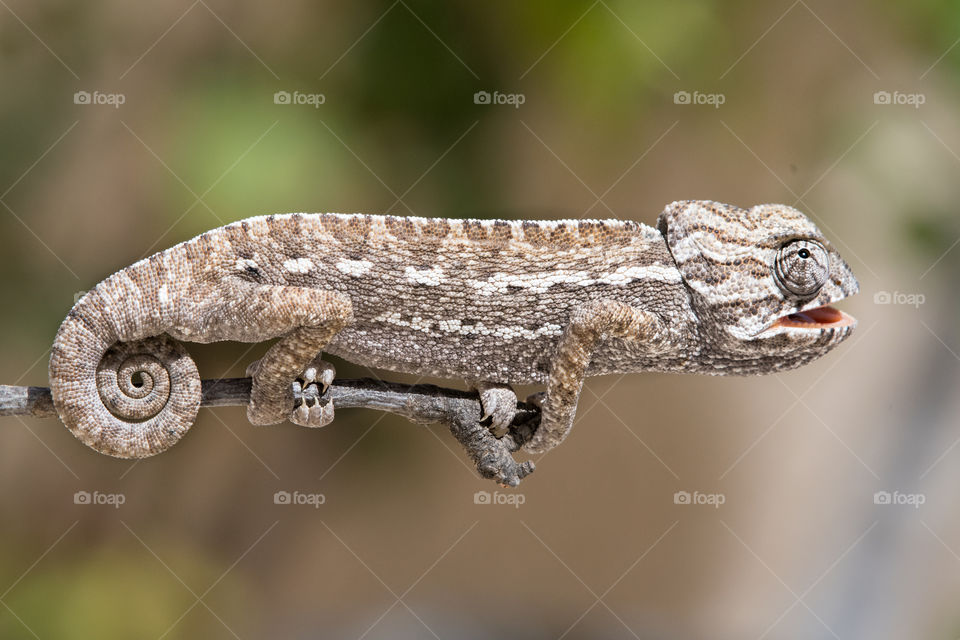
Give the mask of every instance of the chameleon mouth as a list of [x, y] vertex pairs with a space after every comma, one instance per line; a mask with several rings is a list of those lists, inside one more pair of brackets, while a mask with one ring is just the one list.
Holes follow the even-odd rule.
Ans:
[[787, 327], [805, 329], [817, 329], [840, 328], [855, 325], [857, 321], [851, 316], [830, 306], [821, 306], [778, 318], [773, 327]]

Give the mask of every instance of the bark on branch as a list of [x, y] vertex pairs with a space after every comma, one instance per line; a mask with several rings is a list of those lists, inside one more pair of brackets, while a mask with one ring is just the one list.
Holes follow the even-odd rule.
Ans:
[[[503, 485], [515, 486], [535, 469], [532, 461], [517, 463], [511, 455], [530, 439], [539, 422], [539, 409], [531, 404], [519, 402], [517, 414], [507, 433], [498, 439], [480, 420], [482, 409], [478, 394], [424, 384], [408, 385], [366, 378], [336, 380], [321, 398], [333, 400], [335, 409], [364, 408], [393, 413], [419, 424], [441, 423], [447, 426], [475, 463], [480, 474]], [[0, 385], [0, 416], [56, 417], [49, 388]], [[202, 381], [202, 407], [245, 406], [250, 400], [251, 378], [226, 378]]]

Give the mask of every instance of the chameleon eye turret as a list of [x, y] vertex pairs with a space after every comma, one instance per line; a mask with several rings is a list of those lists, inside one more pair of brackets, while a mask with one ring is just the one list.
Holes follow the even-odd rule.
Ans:
[[775, 263], [775, 271], [777, 282], [785, 291], [800, 296], [813, 296], [823, 287], [829, 275], [830, 267], [829, 255], [824, 247], [818, 241], [802, 239], [790, 241], [781, 247], [777, 255]]

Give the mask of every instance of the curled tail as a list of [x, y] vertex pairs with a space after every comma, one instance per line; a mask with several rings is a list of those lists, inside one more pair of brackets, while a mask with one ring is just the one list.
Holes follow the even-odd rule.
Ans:
[[196, 366], [181, 344], [162, 332], [170, 328], [173, 311], [162, 276], [158, 278], [156, 266], [153, 260], [143, 262], [106, 279], [76, 303], [60, 327], [53, 345], [49, 365], [50, 384], [54, 405], [60, 418], [77, 438], [100, 453], [123, 458], [143, 458], [162, 452], [177, 442], [193, 424], [200, 405], [201, 383]]

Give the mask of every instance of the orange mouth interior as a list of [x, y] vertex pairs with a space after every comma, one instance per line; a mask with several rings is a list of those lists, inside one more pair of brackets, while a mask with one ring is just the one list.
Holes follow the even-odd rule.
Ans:
[[777, 320], [774, 326], [814, 329], [835, 328], [849, 326], [855, 323], [855, 319], [847, 314], [830, 306], [822, 306], [782, 317]]

